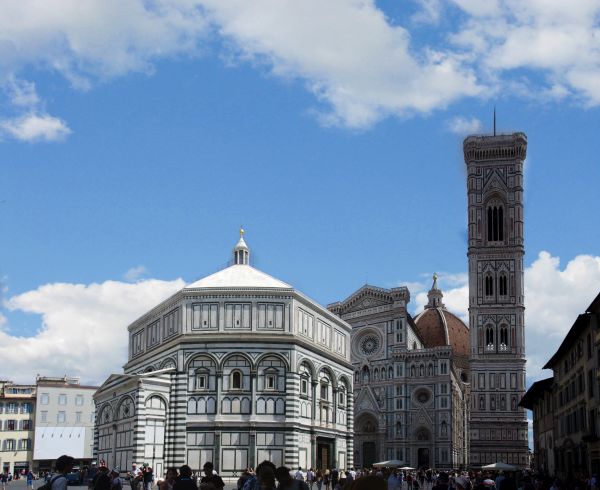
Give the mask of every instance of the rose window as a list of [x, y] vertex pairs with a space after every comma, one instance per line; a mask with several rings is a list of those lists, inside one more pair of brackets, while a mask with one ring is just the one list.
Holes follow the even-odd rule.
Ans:
[[380, 343], [378, 337], [372, 334], [371, 334], [364, 337], [361, 342], [360, 347], [362, 353], [366, 355], [371, 355], [375, 353], [379, 348]]

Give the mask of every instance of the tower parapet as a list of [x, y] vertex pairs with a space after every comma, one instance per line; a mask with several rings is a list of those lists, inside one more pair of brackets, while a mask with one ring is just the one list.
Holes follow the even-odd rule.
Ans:
[[524, 132], [517, 132], [512, 134], [486, 135], [472, 135], [467, 137], [463, 143], [463, 148], [465, 163], [483, 162], [485, 161], [496, 162], [499, 160], [525, 160], [527, 148], [527, 138]]

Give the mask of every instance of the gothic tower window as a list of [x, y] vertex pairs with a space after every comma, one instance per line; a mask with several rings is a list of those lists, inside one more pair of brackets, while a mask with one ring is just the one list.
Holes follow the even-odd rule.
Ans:
[[402, 429], [402, 425], [400, 421], [397, 421], [396, 426], [396, 435], [397, 437], [401, 437]]
[[484, 283], [485, 289], [484, 287], [485, 297], [489, 297], [493, 296], [494, 292], [494, 281], [492, 275], [488, 273], [485, 277], [484, 279]]
[[448, 424], [444, 421], [442, 421], [441, 426], [441, 437], [447, 437], [448, 435]]
[[507, 326], [503, 325], [500, 329], [500, 346], [501, 350], [506, 350], [506, 349], [508, 345], [508, 330]]
[[487, 212], [487, 242], [499, 242], [504, 241], [504, 232], [503, 227], [504, 217], [503, 206], [497, 202], [493, 202], [488, 205]]
[[494, 343], [494, 331], [493, 327], [489, 326], [486, 329], [486, 347], [490, 348], [493, 347]]
[[482, 394], [479, 398], [479, 410], [483, 411], [484, 409], [485, 411], [485, 398]]
[[499, 295], [502, 296], [507, 296], [508, 294], [508, 288], [507, 277], [505, 273], [501, 273], [499, 279], [498, 283]]
[[413, 364], [411, 367], [411, 377], [415, 377], [416, 375], [416, 368]]

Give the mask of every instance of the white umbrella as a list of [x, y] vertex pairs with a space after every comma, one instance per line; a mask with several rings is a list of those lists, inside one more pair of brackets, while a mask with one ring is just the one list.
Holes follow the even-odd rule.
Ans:
[[386, 461], [375, 463], [371, 466], [378, 467], [397, 467], [404, 463], [403, 462], [399, 460], [388, 460], [390, 461]]
[[398, 469], [405, 470], [412, 470], [416, 469], [408, 466], [404, 466], [404, 467]]
[[482, 465], [482, 469], [486, 470], [507, 471], [516, 471], [517, 469], [516, 467], [505, 463], [499, 462], [491, 464], [483, 466]]

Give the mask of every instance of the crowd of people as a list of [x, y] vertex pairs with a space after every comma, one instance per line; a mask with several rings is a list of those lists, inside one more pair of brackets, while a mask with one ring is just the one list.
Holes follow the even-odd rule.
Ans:
[[[464, 471], [406, 470], [391, 468], [350, 469], [346, 470], [331, 469], [321, 470], [297, 468], [293, 469], [283, 466], [278, 467], [270, 461], [263, 461], [255, 469], [247, 468], [236, 482], [237, 490], [599, 490], [596, 475], [586, 478], [581, 475], [571, 477], [565, 481], [530, 472], [484, 472]], [[224, 490], [225, 484], [211, 462], [206, 462], [201, 474], [195, 474], [188, 464], [177, 468], [168, 468], [165, 475], [156, 479], [152, 469], [147, 463], [139, 467], [134, 463], [126, 475], [132, 490], [151, 490], [155, 484], [159, 490]], [[87, 474], [89, 490], [123, 490], [122, 473], [118, 467], [110, 470], [102, 460], [97, 468], [94, 464]], [[56, 472], [41, 490], [67, 490], [67, 475], [72, 469], [75, 462], [72, 457], [64, 455], [55, 461]]]

